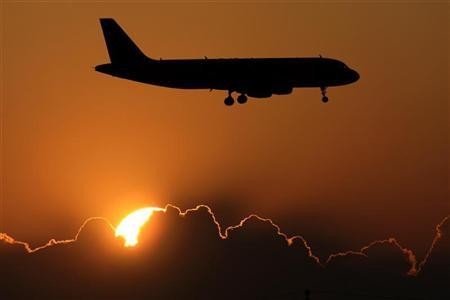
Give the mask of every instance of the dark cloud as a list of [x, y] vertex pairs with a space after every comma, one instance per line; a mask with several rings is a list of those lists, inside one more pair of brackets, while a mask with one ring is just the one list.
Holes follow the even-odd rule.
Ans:
[[397, 245], [395, 240], [380, 241], [367, 248], [335, 256], [323, 267], [312, 254], [305, 241], [298, 237], [288, 240], [271, 221], [254, 216], [227, 230], [221, 229], [207, 207], [201, 207], [183, 214], [176, 208], [168, 206], [165, 212], [156, 212], [142, 230], [139, 245], [133, 248], [123, 248], [123, 240], [115, 238], [111, 226], [105, 220], [94, 219], [86, 223], [74, 241], [51, 246], [29, 254], [22, 244], [18, 244], [4, 236], [4, 243], [0, 243], [1, 284], [0, 291], [1, 299], [213, 299], [303, 299], [305, 289], [311, 290], [311, 299], [378, 299], [375, 297], [398, 297], [394, 299], [446, 299], [450, 296], [449, 277], [449, 222], [443, 222], [439, 228], [439, 238], [423, 269], [415, 276], [406, 275], [411, 269], [411, 253]]

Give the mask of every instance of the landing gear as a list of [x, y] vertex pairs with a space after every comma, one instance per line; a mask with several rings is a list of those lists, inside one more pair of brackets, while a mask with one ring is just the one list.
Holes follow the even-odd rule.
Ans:
[[225, 105], [230, 106], [234, 104], [234, 100], [232, 96], [229, 96], [225, 98], [224, 103]]
[[324, 87], [322, 87], [320, 88], [322, 96], [322, 101], [323, 103], [327, 103], [329, 100], [327, 96], [326, 95], [327, 91], [326, 89], [328, 88]]
[[242, 94], [238, 96], [237, 101], [240, 104], [245, 104], [247, 101], [248, 100], [246, 95], [244, 94]]
[[[225, 98], [224, 103], [224, 104], [228, 106], [232, 106], [233, 105], [235, 101], [231, 94], [232, 94], [233, 91], [228, 91], [228, 96]], [[244, 104], [246, 103], [248, 99], [246, 95], [242, 93], [236, 99], [239, 104]]]
[[225, 98], [224, 103], [225, 105], [230, 106], [234, 104], [234, 100], [232, 96], [231, 95], [232, 91], [228, 91], [228, 97]]

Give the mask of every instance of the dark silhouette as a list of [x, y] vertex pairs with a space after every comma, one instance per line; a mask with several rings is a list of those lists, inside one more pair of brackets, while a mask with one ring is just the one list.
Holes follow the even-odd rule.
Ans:
[[266, 98], [275, 95], [283, 95], [290, 94], [294, 88], [307, 87], [320, 87], [323, 102], [328, 102], [327, 87], [344, 85], [352, 83], [359, 79], [359, 74], [338, 60], [320, 57], [306, 58], [271, 58], [219, 59], [195, 59], [155, 60], [148, 57], [141, 51], [113, 19], [100, 19], [111, 63], [96, 66], [95, 70], [106, 74], [139, 82], [172, 88], [191, 89], [212, 89], [229, 91], [224, 103], [231, 106], [235, 101], [231, 94], [238, 91], [237, 103], [243, 104], [247, 102], [247, 96], [257, 98]]
[[268, 222], [253, 218], [247, 220], [242, 226], [230, 231], [227, 239], [220, 238], [212, 217], [205, 207], [181, 217], [178, 210], [169, 207], [166, 212], [156, 212], [143, 227], [139, 239], [139, 244], [134, 248], [123, 248], [123, 240], [115, 238], [109, 224], [100, 220], [87, 223], [75, 243], [55, 245], [28, 255], [22, 245], [12, 245], [0, 241], [0, 299], [137, 299], [302, 299], [325, 300], [382, 299], [450, 299], [448, 254], [450, 221], [442, 225], [442, 237], [430, 259], [433, 263], [416, 276], [405, 275], [410, 266], [399, 249], [389, 244], [381, 244], [369, 249], [367, 256], [351, 255], [338, 257], [324, 268], [308, 255], [308, 250], [300, 240], [294, 240], [290, 246], [283, 237], [277, 234], [277, 229]]

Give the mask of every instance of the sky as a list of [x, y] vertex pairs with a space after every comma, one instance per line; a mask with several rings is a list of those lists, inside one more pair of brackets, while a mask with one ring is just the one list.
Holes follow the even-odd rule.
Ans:
[[[321, 256], [340, 250], [357, 248], [373, 240], [393, 236], [420, 254], [424, 254], [435, 232], [435, 226], [450, 212], [448, 144], [449, 50], [448, 4], [413, 3], [355, 4], [245, 4], [71, 3], [22, 3], [6, 1], [1, 6], [2, 42], [2, 207], [0, 231], [36, 245], [55, 237], [72, 237], [85, 218], [101, 215], [116, 223], [130, 211], [145, 206], [164, 206], [170, 203], [185, 209], [201, 204], [209, 204], [223, 224], [232, 225], [250, 213], [270, 217], [289, 234], [302, 233]], [[94, 71], [94, 67], [109, 60], [98, 21], [99, 17], [114, 17], [147, 56], [154, 58], [285, 57], [322, 56], [340, 59], [361, 75], [360, 80], [353, 85], [328, 89], [329, 103], [323, 105], [319, 89], [296, 89], [291, 95], [251, 100], [246, 105], [229, 107], [223, 105], [224, 91], [166, 89], [111, 77]]]

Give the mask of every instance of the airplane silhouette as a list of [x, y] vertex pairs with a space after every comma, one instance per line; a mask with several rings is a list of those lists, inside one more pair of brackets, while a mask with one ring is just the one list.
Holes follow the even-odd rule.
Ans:
[[283, 95], [290, 94], [296, 88], [316, 87], [320, 88], [323, 102], [328, 102], [327, 87], [344, 85], [356, 82], [359, 78], [359, 74], [339, 60], [321, 57], [299, 58], [256, 58], [210, 59], [206, 57], [202, 59], [187, 59], [155, 60], [146, 56], [127, 35], [114, 19], [101, 17], [100, 21], [111, 63], [95, 66], [96, 71], [118, 77], [144, 83], [171, 88], [223, 90], [228, 91], [228, 95], [225, 99], [224, 103], [229, 106], [234, 104], [232, 92], [238, 92], [237, 102], [242, 104], [247, 102], [247, 96], [255, 98], [266, 98], [275, 95]]

